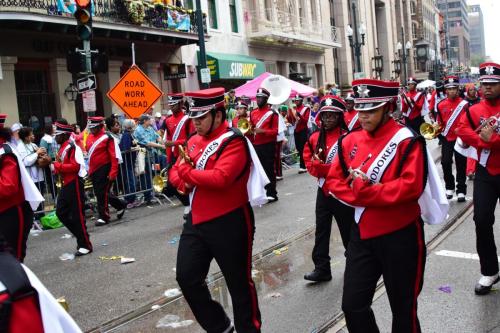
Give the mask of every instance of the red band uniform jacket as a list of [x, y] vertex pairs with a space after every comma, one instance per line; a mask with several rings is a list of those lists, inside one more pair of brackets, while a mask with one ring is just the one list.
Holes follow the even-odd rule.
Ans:
[[[307, 143], [304, 148], [303, 156], [308, 172], [313, 176], [319, 179], [322, 178], [326, 178], [329, 172], [332, 163], [325, 163], [327, 155], [330, 151], [333, 145], [337, 143], [338, 140], [342, 133], [340, 126], [334, 129], [326, 132], [326, 150], [318, 154], [321, 160], [313, 158], [313, 154], [316, 148], [320, 133], [319, 131], [314, 132], [310, 137]], [[325, 186], [322, 187], [323, 191], [325, 195], [329, 194]]]
[[[492, 135], [490, 142], [483, 141], [475, 131], [477, 127], [481, 125], [487, 119], [498, 114], [500, 111], [500, 100], [493, 103], [485, 99], [486, 100], [481, 100], [481, 102], [470, 107], [469, 112], [470, 120], [466, 112], [463, 112], [456, 132], [461, 139], [467, 144], [477, 149], [478, 156], [481, 156], [482, 149], [490, 149], [490, 154], [486, 164], [486, 168], [489, 174], [494, 175], [500, 175], [500, 127], [496, 129], [496, 133]], [[473, 124], [470, 123], [471, 120]]]
[[296, 108], [297, 118], [296, 126], [295, 129], [295, 133], [298, 133], [308, 129], [307, 128], [307, 127], [310, 116], [310, 108], [307, 106], [301, 105]]
[[[166, 149], [166, 152], [168, 161], [171, 161], [173, 156], [176, 159], [179, 155], [178, 146], [184, 144], [187, 138], [191, 133], [195, 132], [195, 128], [191, 119], [186, 119], [180, 130], [177, 138], [174, 142], [174, 146]], [[177, 114], [173, 114], [169, 117], [165, 119], [165, 124], [166, 138], [169, 142], [173, 140], [173, 136], [180, 122], [185, 115], [184, 112], [178, 112]]]
[[[60, 174], [62, 178], [63, 185], [71, 184], [70, 183], [78, 179], [78, 174], [80, 169], [80, 165], [76, 162], [75, 155], [75, 147], [70, 147], [67, 152], [64, 158], [61, 162], [54, 162], [54, 174]], [[58, 153], [58, 156], [62, 156], [63, 153], [67, 146], [70, 145], [70, 141], [68, 139], [61, 147]]]
[[379, 183], [371, 184], [358, 178], [350, 185], [348, 180], [340, 164], [339, 157], [341, 153], [347, 168], [358, 169], [371, 153], [372, 156], [361, 169], [365, 173], [378, 155], [386, 146], [390, 140], [402, 126], [391, 119], [383, 125], [372, 135], [363, 130], [352, 131], [341, 140], [341, 149], [334, 159], [325, 184], [326, 190], [332, 193], [338, 199], [351, 206], [366, 207], [359, 221], [360, 239], [367, 239], [391, 233], [407, 226], [420, 218], [420, 209], [418, 200], [424, 189], [424, 151], [421, 143], [415, 142], [412, 146], [399, 171], [402, 159], [412, 139], [408, 138], [400, 142], [393, 160], [388, 166]]
[[[1, 213], [12, 207], [18, 206], [23, 203], [25, 199], [24, 192], [22, 185], [19, 167], [17, 159], [14, 153], [5, 153], [0, 156], [0, 213]], [[0, 147], [1, 149], [3, 144], [0, 140]]]
[[[415, 90], [413, 91], [409, 91], [405, 93], [408, 98], [413, 101], [414, 106], [408, 117], [409, 120], [412, 120], [416, 118], [421, 116], [421, 112], [426, 98], [424, 94]], [[404, 98], [401, 99], [401, 103], [402, 113], [406, 113], [410, 107]]]
[[[278, 129], [278, 116], [273, 110], [273, 114], [266, 119], [260, 127], [260, 128], [264, 130], [264, 133], [252, 135], [250, 138], [251, 142], [255, 145], [259, 145], [271, 143], [277, 141]], [[267, 105], [265, 107], [261, 108], [254, 109], [250, 114], [250, 122], [254, 127], [259, 121], [267, 112], [271, 110], [271, 106]]]
[[[187, 163], [180, 164], [181, 158], [176, 162], [170, 174], [172, 184], [182, 193], [187, 193], [191, 190], [186, 189], [186, 183], [196, 187], [191, 204], [193, 225], [203, 223], [224, 215], [248, 203], [247, 183], [250, 172], [250, 157], [246, 145], [246, 139], [239, 136], [235, 138], [227, 138], [220, 144], [218, 152], [209, 157], [204, 170], [196, 170]], [[229, 130], [228, 124], [225, 122], [207, 136], [194, 135], [188, 140], [186, 151], [195, 165], [202, 154], [207, 145]], [[229, 143], [225, 144], [228, 139]]]
[[[458, 97], [452, 100], [447, 98], [439, 102], [437, 106], [437, 120], [441, 125], [444, 130], [453, 113], [455, 109], [463, 99]], [[460, 122], [461, 117], [466, 111], [468, 104], [462, 108], [461, 115], [459, 115], [445, 137], [448, 142], [455, 141], [457, 139], [456, 130]]]
[[[111, 167], [108, 178], [112, 179], [116, 179], [118, 172], [118, 161], [115, 150], [115, 145], [112, 138], [108, 137], [98, 144], [98, 146], [94, 150], [92, 155], [89, 160], [89, 167], [88, 174], [91, 175], [98, 169], [103, 166], [109, 163], [111, 164]], [[90, 154], [90, 149], [94, 143], [103, 135], [107, 136], [103, 128], [99, 133], [95, 135], [91, 134], [88, 136], [86, 144], [86, 149]]]

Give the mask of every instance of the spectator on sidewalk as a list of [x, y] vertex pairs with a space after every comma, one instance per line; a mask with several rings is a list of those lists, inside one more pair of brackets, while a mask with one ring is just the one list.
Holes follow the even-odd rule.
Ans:
[[[43, 169], [39, 165], [41, 160], [47, 158], [47, 152], [45, 148], [40, 148], [33, 142], [35, 138], [32, 127], [22, 127], [19, 132], [19, 137], [20, 141], [17, 147], [17, 150], [28, 173], [42, 195], [44, 195], [46, 187]], [[43, 210], [44, 206], [41, 202], [36, 211], [39, 213], [34, 215], [38, 218], [44, 215]]]
[[[142, 190], [149, 190], [144, 193], [144, 199], [147, 204], [149, 204], [153, 196], [151, 180], [152, 179], [151, 166], [155, 161], [156, 149], [165, 149], [164, 145], [159, 143], [161, 139], [151, 125], [151, 117], [148, 115], [142, 115], [139, 119], [139, 124], [134, 131], [134, 135], [139, 145], [147, 149], [145, 168], [144, 174], [140, 175], [140, 185]], [[165, 159], [165, 166], [166, 164], [166, 157]]]
[[[40, 148], [45, 148], [48, 155], [51, 159], [51, 161], [55, 161], [56, 155], [57, 150], [58, 146], [54, 139], [54, 126], [51, 124], [47, 124], [44, 130], [45, 132], [43, 136], [40, 141]], [[51, 194], [53, 200], [55, 200], [56, 192], [55, 186], [53, 182], [52, 176], [52, 172], [48, 166], [43, 169], [44, 171], [44, 175], [46, 183]]]
[[137, 151], [136, 153], [137, 144], [133, 136], [133, 134], [135, 127], [135, 122], [131, 119], [125, 119], [122, 125], [123, 131], [119, 146], [123, 155], [123, 162], [120, 166], [120, 171], [123, 176], [124, 187], [124, 191], [126, 195], [124, 199], [127, 201], [127, 208], [132, 208], [140, 205], [135, 195], [136, 189], [134, 169], [137, 157]]

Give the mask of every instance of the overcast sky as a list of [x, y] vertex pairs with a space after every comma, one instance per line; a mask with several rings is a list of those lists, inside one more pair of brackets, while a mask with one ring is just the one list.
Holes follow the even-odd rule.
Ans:
[[480, 4], [484, 18], [484, 24], [486, 44], [486, 55], [491, 57], [494, 62], [500, 63], [500, 41], [499, 37], [500, 27], [500, 19], [499, 15], [500, 11], [500, 0], [467, 0], [467, 4]]

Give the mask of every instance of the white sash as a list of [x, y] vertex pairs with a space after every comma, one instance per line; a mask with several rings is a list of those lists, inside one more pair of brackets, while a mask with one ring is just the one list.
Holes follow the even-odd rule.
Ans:
[[88, 159], [90, 160], [91, 157], [94, 151], [99, 144], [108, 138], [108, 136], [109, 135], [105, 134], [98, 139], [94, 142], [88, 151]]
[[176, 141], [179, 136], [181, 130], [184, 124], [188, 118], [187, 114], [186, 116], [185, 114], [178, 124], [172, 137], [172, 141]]
[[[421, 95], [421, 92], [419, 92], [413, 97], [415, 98], [412, 98], [405, 94], [405, 95], [408, 99], [413, 101], [415, 103], [417, 102]], [[410, 106], [412, 105], [408, 105], [408, 111], [402, 114], [406, 117], [410, 117], [409, 116], [413, 110], [414, 109]], [[406, 104], [406, 99], [403, 99], [405, 102]]]
[[302, 111], [299, 112], [302, 118], [304, 116], [306, 112], [309, 108], [308, 106], [304, 106], [302, 110]]
[[[73, 137], [69, 139], [72, 140], [73, 146], [75, 150], [75, 161], [80, 165], [80, 169], [78, 173], [79, 177], [84, 177], [87, 175], [87, 171], [85, 165], [84, 157], [80, 147], [73, 141]], [[63, 163], [65, 158], [67, 154], [67, 153], [71, 147], [71, 143], [69, 143], [65, 148], [61, 154], [60, 158]]]
[[[228, 131], [217, 138], [211, 142], [207, 145], [202, 153], [195, 166], [196, 170], [204, 170], [209, 159], [212, 155], [216, 153], [222, 142], [224, 140], [235, 134], [231, 131]], [[189, 195], [190, 203], [192, 206], [192, 202], [196, 189], [196, 185]]]
[[478, 156], [476, 148], [470, 146], [467, 148], [463, 148], [463, 141], [459, 136], [456, 141], [454, 146], [454, 150], [466, 157], [471, 158], [475, 160], [478, 160]]
[[262, 124], [274, 113], [272, 110], [268, 110], [257, 123], [255, 126], [255, 128], [261, 128]]
[[479, 163], [484, 167], [486, 168], [487, 163], [490, 155], [491, 151], [490, 149], [482, 149], [479, 159]]
[[[250, 202], [252, 206], [262, 205], [268, 202], [265, 186], [270, 183], [270, 182], [263, 168], [255, 150], [248, 138], [245, 138], [250, 153], [250, 157], [252, 161], [249, 178], [247, 184], [247, 191]], [[222, 142], [234, 134], [232, 131], [228, 131], [207, 145], [196, 165], [196, 170], [204, 170], [209, 157], [216, 153]], [[195, 186], [189, 195], [190, 203], [192, 206], [192, 201], [196, 190]]]
[[45, 332], [58, 333], [81, 333], [81, 330], [69, 314], [63, 308], [49, 291], [26, 265], [22, 265], [32, 287], [36, 289], [38, 297], [38, 304], [39, 302], [43, 326]]
[[464, 100], [463, 101], [459, 103], [453, 112], [447, 123], [445, 128], [443, 132], [442, 131], [442, 135], [446, 137], [448, 133], [452, 126], [458, 118], [458, 117], [466, 104], [467, 106], [468, 102]]
[[351, 120], [348, 126], [348, 130], [351, 131], [354, 127], [354, 126], [358, 120], [359, 116], [359, 113], [356, 113], [356, 114]]
[[[333, 159], [337, 153], [338, 149], [338, 141], [336, 141], [334, 145], [333, 144], [327, 155], [327, 157], [325, 161], [325, 164], [331, 164], [333, 160]], [[322, 188], [325, 182], [325, 178], [322, 177], [318, 179], [318, 186]]]
[[[388, 166], [394, 158], [396, 154], [398, 145], [404, 140], [408, 138], [413, 137], [413, 133], [406, 127], [401, 127], [381, 151], [370, 166], [366, 174], [372, 184], [379, 183]], [[365, 207], [361, 207], [355, 206], [355, 219], [356, 223], [359, 223], [361, 216], [365, 209]]]
[[[38, 208], [39, 204], [45, 200], [31, 178], [23, 164], [22, 160], [18, 154], [16, 149], [15, 149], [9, 144], [13, 154], [16, 156], [21, 177], [21, 181], [24, 193], [25, 200], [29, 202], [32, 209], [34, 212]], [[5, 153], [3, 146], [0, 150], [0, 156]]]

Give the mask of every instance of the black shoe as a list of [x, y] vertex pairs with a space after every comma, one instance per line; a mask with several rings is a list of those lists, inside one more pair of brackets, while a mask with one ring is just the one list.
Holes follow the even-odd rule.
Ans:
[[325, 273], [315, 270], [311, 272], [304, 275], [304, 279], [307, 280], [317, 282], [329, 281], [332, 280], [332, 277], [330, 273]]
[[483, 285], [478, 282], [475, 286], [475, 288], [474, 290], [476, 295], [487, 295], [491, 290], [493, 285], [498, 282], [500, 281], [500, 277], [497, 276], [497, 277], [493, 282], [492, 284], [487, 286]]
[[117, 211], [117, 218], [120, 219], [122, 218], [125, 212], [125, 208], [121, 208], [123, 209]]

